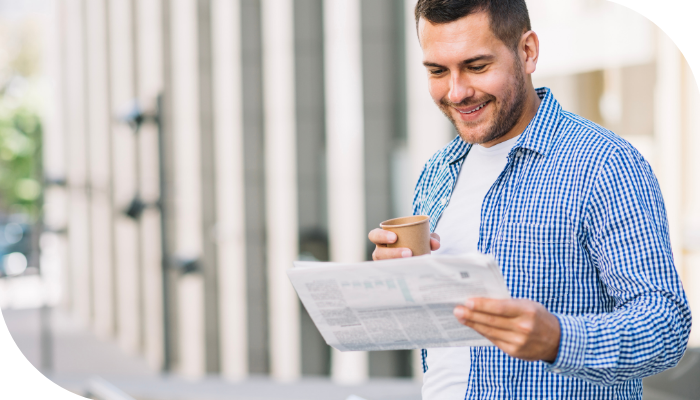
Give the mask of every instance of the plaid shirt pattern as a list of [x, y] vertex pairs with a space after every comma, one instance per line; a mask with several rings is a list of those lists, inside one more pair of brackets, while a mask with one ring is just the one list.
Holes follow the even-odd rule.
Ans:
[[[553, 363], [524, 361], [510, 357], [494, 346], [471, 348], [471, 368], [466, 399], [642, 399], [642, 378], [674, 366], [685, 351], [691, 324], [690, 310], [673, 260], [664, 205], [657, 181], [647, 162], [630, 144], [613, 133], [581, 117], [563, 110], [546, 87], [536, 90], [542, 101], [537, 113], [508, 155], [507, 165], [488, 192], [482, 204], [479, 249], [482, 253], [495, 255], [513, 298], [527, 298], [541, 303], [560, 320], [561, 336], [558, 357]], [[448, 203], [462, 164], [471, 146], [457, 137], [426, 163], [415, 190], [412, 213], [429, 215], [432, 232]], [[428, 350], [423, 350], [423, 368], [430, 368], [425, 361]]]

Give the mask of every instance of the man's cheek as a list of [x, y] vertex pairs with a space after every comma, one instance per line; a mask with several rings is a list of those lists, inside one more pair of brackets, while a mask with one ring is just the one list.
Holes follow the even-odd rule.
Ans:
[[445, 79], [435, 78], [429, 78], [429, 92], [432, 98], [436, 105], [441, 106], [441, 100], [447, 96], [449, 89], [449, 85], [445, 81]]

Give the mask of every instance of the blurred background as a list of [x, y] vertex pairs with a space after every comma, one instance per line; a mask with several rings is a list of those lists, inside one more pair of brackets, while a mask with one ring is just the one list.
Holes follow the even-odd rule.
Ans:
[[[372, 259], [367, 233], [385, 219], [411, 214], [412, 188], [426, 159], [455, 136], [455, 131], [430, 100], [413, 18], [412, 0], [0, 0], [0, 308], [15, 341], [30, 361], [52, 380], [77, 393], [100, 399], [99, 390], [121, 390], [137, 399], [282, 398], [345, 399], [350, 393], [373, 399], [420, 399], [421, 370], [418, 355], [409, 351], [338, 354], [326, 345], [296, 297], [284, 271], [297, 259], [352, 262]], [[675, 259], [693, 309], [700, 307], [700, 163], [700, 95], [694, 77], [678, 48], [654, 24], [632, 11], [604, 0], [528, 0], [533, 29], [540, 35], [541, 54], [534, 80], [536, 87], [547, 86], [564, 107], [610, 129], [630, 141], [652, 165], [661, 185], [668, 213]], [[700, 347], [700, 330], [692, 331], [690, 347]], [[94, 374], [112, 383], [95, 384]]]

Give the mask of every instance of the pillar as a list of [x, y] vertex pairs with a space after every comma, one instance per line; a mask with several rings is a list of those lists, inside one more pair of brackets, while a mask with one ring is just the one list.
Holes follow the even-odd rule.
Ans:
[[261, 4], [263, 49], [263, 89], [265, 144], [267, 247], [268, 271], [270, 355], [270, 374], [274, 378], [285, 382], [299, 378], [301, 371], [299, 302], [285, 272], [298, 257], [296, 133], [296, 124], [294, 57], [293, 0], [263, 0]]
[[[683, 155], [684, 185], [685, 190], [683, 205], [683, 235], [685, 270], [683, 283], [689, 302], [691, 310], [696, 310], [700, 309], [700, 239], [700, 210], [698, 206], [700, 202], [700, 159], [696, 155], [700, 149], [700, 116], [697, 111], [700, 107], [700, 91], [689, 65], [684, 61], [682, 70], [683, 88], [683, 126], [685, 142]], [[691, 329], [688, 347], [700, 347], [700, 329]], [[692, 324], [697, 327], [697, 318]]]
[[414, 11], [416, 0], [406, 0], [406, 43], [407, 109], [406, 114], [408, 119], [407, 123], [410, 172], [409, 180], [413, 188], [424, 165], [435, 152], [446, 145], [452, 138], [452, 128], [448, 120], [434, 103], [428, 91], [428, 84], [427, 73], [422, 63], [423, 57], [421, 48], [417, 37]]
[[[161, 213], [156, 204], [160, 198], [159, 144], [158, 127], [154, 120], [149, 119], [144, 122], [137, 137], [139, 173], [138, 191], [143, 202], [149, 206], [141, 214], [139, 227], [142, 240], [140, 261], [142, 266], [140, 277], [143, 289], [141, 294], [143, 325], [143, 354], [149, 365], [155, 369], [162, 369], [164, 361], [163, 292], [161, 241]], [[157, 98], [163, 89], [163, 64], [162, 7], [161, 0], [132, 0], [135, 27], [134, 40], [136, 56], [136, 96], [139, 107], [148, 114], [153, 115], [157, 112]]]
[[66, 306], [70, 295], [67, 269], [68, 265], [66, 257], [67, 249], [66, 231], [68, 206], [66, 189], [63, 183], [66, 176], [66, 145], [64, 118], [66, 112], [64, 71], [65, 67], [63, 63], [65, 36], [65, 1], [56, 1], [50, 5], [51, 15], [55, 16], [49, 19], [49, 26], [43, 38], [47, 44], [45, 48], [46, 70], [50, 82], [47, 88], [47, 93], [51, 106], [44, 109], [42, 117], [43, 133], [42, 141], [44, 186], [43, 222], [46, 229], [42, 234], [40, 263], [46, 303], [51, 306]]
[[676, 267], [683, 278], [684, 266], [682, 237], [683, 165], [682, 159], [683, 147], [682, 112], [682, 56], [679, 50], [667, 35], [658, 28], [657, 32], [656, 81], [654, 101], [654, 133], [657, 150], [657, 173], [666, 208], [672, 248]]
[[[202, 239], [200, 138], [198, 70], [198, 40], [197, 22], [198, 12], [196, 0], [172, 0], [170, 4], [169, 24], [170, 60], [171, 80], [169, 84], [172, 110], [171, 125], [174, 166], [173, 177], [174, 191], [175, 253], [180, 260], [198, 260], [202, 252]], [[194, 272], [180, 278], [177, 287], [178, 311], [178, 351], [177, 370], [185, 376], [195, 378], [203, 376], [206, 368], [203, 287], [202, 275]]]
[[108, 5], [110, 93], [112, 130], [112, 165], [114, 220], [115, 279], [117, 295], [118, 342], [126, 351], [137, 352], [141, 350], [142, 339], [141, 322], [141, 286], [140, 272], [141, 268], [140, 251], [141, 241], [138, 222], [124, 214], [133, 200], [138, 194], [138, 170], [136, 152], [136, 138], [134, 132], [122, 119], [130, 110], [135, 99], [133, 31], [133, 24], [131, 3], [127, 1], [109, 1]]
[[[330, 260], [337, 262], [360, 262], [365, 260], [365, 242], [367, 234], [365, 224], [364, 161], [364, 133], [360, 17], [360, 0], [335, 1], [325, 0], [324, 5], [324, 36], [327, 166], [328, 213]], [[334, 381], [344, 384], [358, 383], [368, 379], [367, 352], [341, 352], [332, 350], [331, 374]]]
[[111, 160], [111, 135], [107, 40], [107, 17], [106, 2], [103, 0], [83, 1], [85, 9], [85, 23], [87, 96], [88, 154], [89, 162], [91, 242], [91, 258], [94, 299], [94, 315], [93, 326], [97, 335], [104, 338], [115, 334], [115, 317], [116, 305], [114, 301], [114, 279], [116, 275], [113, 269], [112, 235], [113, 231], [112, 218], [113, 212], [111, 186], [112, 169]]
[[68, 265], [67, 272], [69, 276], [70, 308], [80, 323], [87, 324], [91, 321], [92, 310], [90, 259], [90, 229], [89, 202], [86, 187], [88, 183], [87, 141], [85, 87], [85, 38], [82, 2], [78, 0], [65, 0], [63, 17], [65, 38], [63, 61], [64, 82], [63, 101], [65, 105], [66, 158], [66, 171], [68, 198]]
[[227, 380], [241, 380], [248, 376], [248, 342], [246, 268], [244, 181], [244, 167], [241, 70], [240, 4], [238, 0], [212, 0], [211, 5], [213, 115], [213, 128], [216, 153], [216, 197], [217, 227], [216, 231], [219, 286], [219, 318], [221, 375]]

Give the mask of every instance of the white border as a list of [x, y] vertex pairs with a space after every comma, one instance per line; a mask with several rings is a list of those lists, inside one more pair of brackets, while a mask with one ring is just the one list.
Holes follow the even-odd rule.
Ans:
[[622, 5], [643, 15], [655, 24], [669, 36], [685, 57], [692, 70], [697, 82], [700, 75], [700, 47], [697, 43], [700, 39], [700, 24], [695, 23], [697, 16], [700, 12], [700, 2], [696, 0], [608, 0], [615, 3]]
[[[696, 77], [700, 74], [700, 46], [696, 46], [700, 38], [700, 25], [694, 23], [693, 19], [700, 13], [700, 3], [695, 0], [666, 0], [662, 2], [655, 0], [608, 0], [627, 7], [645, 16], [657, 25], [673, 40], [684, 55]], [[0, 318], [0, 374], [2, 380], [0, 387], [0, 397], [19, 400], [26, 399], [45, 399], [49, 398], [58, 400], [69, 399], [73, 400], [82, 398], [54, 384], [31, 365], [21, 352], [13, 340], [4, 321], [4, 318]]]

